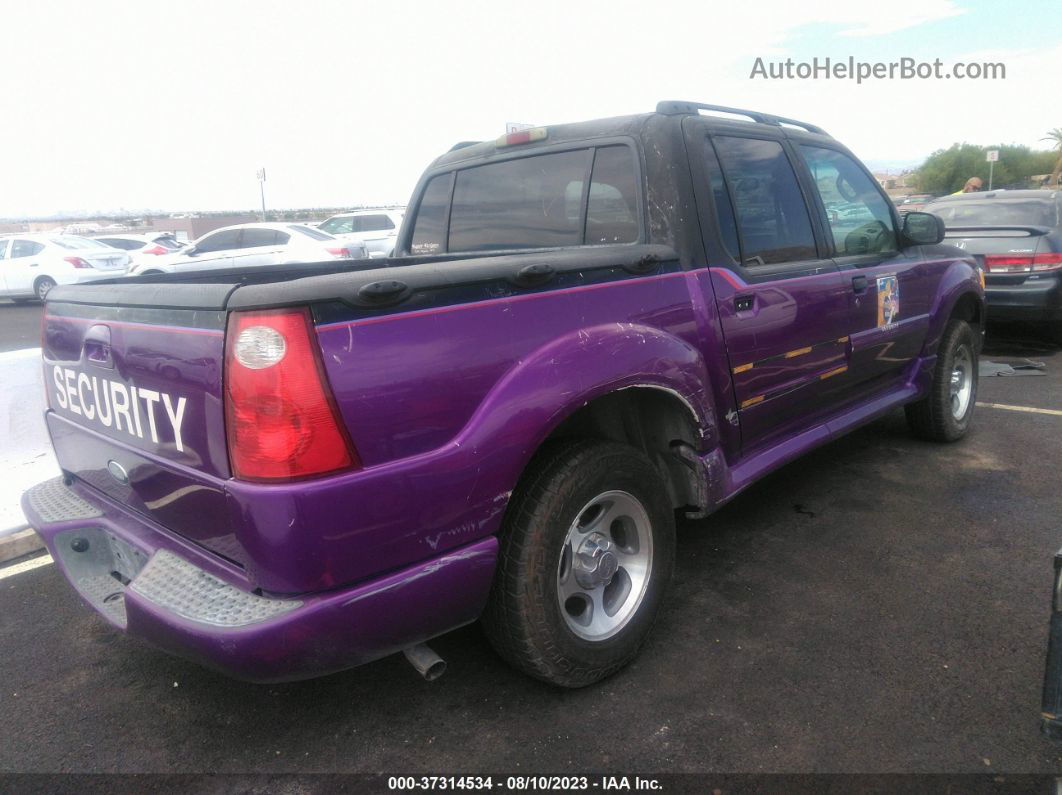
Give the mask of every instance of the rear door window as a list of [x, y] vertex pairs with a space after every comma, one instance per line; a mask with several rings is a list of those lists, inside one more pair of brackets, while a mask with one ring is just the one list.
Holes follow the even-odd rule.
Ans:
[[748, 267], [815, 259], [817, 251], [809, 213], [794, 172], [782, 146], [778, 141], [717, 135], [714, 140], [720, 162], [730, 188], [737, 220], [744, 265]]
[[40, 242], [16, 239], [13, 243], [10, 257], [11, 259], [33, 256], [44, 250], [44, 245]]
[[585, 243], [590, 244], [614, 244], [635, 242], [640, 238], [637, 176], [631, 150], [624, 145], [601, 147], [596, 151], [588, 199]]
[[578, 213], [569, 212], [572, 195], [581, 196], [591, 150], [580, 150], [526, 157], [469, 168], [458, 172], [452, 202], [448, 250], [458, 252], [557, 247], [579, 245], [584, 239]]
[[440, 253], [446, 250], [447, 213], [449, 205], [453, 174], [449, 173], [433, 177], [425, 187], [420, 200], [413, 233], [411, 248], [412, 254], [431, 254]]
[[277, 230], [265, 228], [247, 228], [243, 230], [240, 244], [240, 248], [248, 248], [272, 246], [287, 242], [289, 236]]
[[196, 251], [204, 253], [234, 249], [238, 248], [238, 240], [240, 230], [236, 229], [225, 230], [209, 235], [201, 240], [195, 247]]

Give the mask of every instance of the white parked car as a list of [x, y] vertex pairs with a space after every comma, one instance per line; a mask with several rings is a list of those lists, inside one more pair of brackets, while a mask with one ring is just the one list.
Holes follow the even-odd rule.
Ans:
[[35, 298], [43, 300], [52, 287], [61, 284], [73, 284], [125, 275], [130, 261], [129, 254], [91, 239], [72, 235], [50, 234], [16, 234], [0, 235], [0, 295], [19, 301]]
[[95, 235], [94, 239], [112, 247], [126, 251], [131, 259], [131, 268], [149, 264], [157, 257], [172, 254], [184, 247], [170, 232], [154, 232], [152, 233], [111, 233]]
[[357, 240], [365, 243], [371, 257], [387, 257], [392, 255], [404, 213], [397, 210], [364, 210], [340, 214], [331, 217], [318, 226], [321, 230], [344, 240]]
[[335, 259], [364, 259], [369, 256], [365, 245], [356, 241], [340, 240], [315, 228], [293, 223], [252, 223], [225, 227], [206, 234], [187, 247], [173, 254], [156, 257], [153, 261], [134, 267], [130, 273], [137, 275], [220, 268], [320, 262]]

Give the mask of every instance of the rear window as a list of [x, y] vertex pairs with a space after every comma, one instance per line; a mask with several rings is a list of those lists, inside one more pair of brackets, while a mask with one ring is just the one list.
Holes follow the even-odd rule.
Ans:
[[125, 250], [137, 250], [145, 246], [147, 242], [140, 240], [133, 240], [117, 238], [97, 238], [96, 240], [114, 248]]
[[471, 168], [458, 172], [453, 196], [448, 247], [451, 252], [537, 248], [579, 245], [583, 241], [578, 208], [590, 150], [582, 150], [515, 159]]
[[[419, 254], [546, 248], [582, 245], [630, 243], [640, 240], [637, 170], [631, 148], [621, 145], [592, 148], [531, 156], [472, 167], [433, 178], [424, 189], [414, 226], [411, 252]], [[589, 191], [585, 183], [592, 157], [594, 162]], [[452, 202], [450, 198], [451, 178], [453, 182]]]
[[110, 248], [110, 246], [93, 239], [67, 235], [67, 236], [56, 237], [50, 238], [50, 242], [64, 248], [72, 250], [97, 249]]
[[1050, 200], [1024, 199], [991, 199], [982, 201], [974, 201], [934, 202], [923, 209], [937, 215], [949, 226], [994, 225], [1029, 225], [1056, 226], [1060, 225], [1057, 210], [1054, 202]]
[[299, 224], [290, 224], [288, 228], [307, 237], [321, 241], [333, 240], [335, 238], [332, 235], [315, 228]]

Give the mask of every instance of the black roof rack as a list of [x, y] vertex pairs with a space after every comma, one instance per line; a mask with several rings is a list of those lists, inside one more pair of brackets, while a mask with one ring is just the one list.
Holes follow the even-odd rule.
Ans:
[[479, 141], [461, 141], [452, 146], [449, 151], [451, 152], [478, 144], [483, 142]]
[[701, 110], [705, 110], [744, 116], [758, 123], [780, 126], [785, 125], [800, 127], [810, 132], [824, 135], [828, 135], [823, 129], [810, 123], [750, 110], [692, 102], [670, 100], [658, 102], [656, 109], [657, 113], [668, 115], [696, 114]]

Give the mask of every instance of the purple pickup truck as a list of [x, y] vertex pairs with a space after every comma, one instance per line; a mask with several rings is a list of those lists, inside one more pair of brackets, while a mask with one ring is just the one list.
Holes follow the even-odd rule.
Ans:
[[940, 219], [915, 211], [901, 218], [864, 165], [815, 125], [750, 111], [668, 100], [648, 114], [524, 130], [492, 141], [459, 144], [433, 162], [417, 185], [392, 258], [149, 276], [52, 290], [42, 322], [48, 429], [64, 475], [27, 491], [23, 510], [80, 596], [110, 623], [165, 650], [247, 680], [274, 681], [323, 675], [401, 651], [429, 678], [444, 666], [424, 642], [478, 619], [500, 655], [529, 675], [569, 688], [596, 682], [631, 661], [648, 634], [674, 568], [676, 516], [704, 517], [785, 462], [903, 405], [915, 434], [946, 442], [963, 437], [973, 416], [985, 309], [982, 272], [971, 256], [944, 244]]

